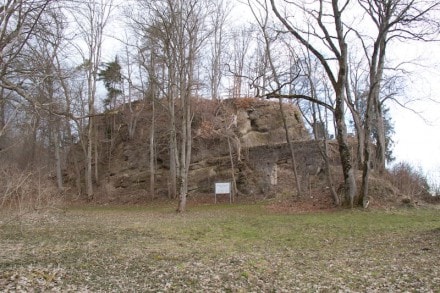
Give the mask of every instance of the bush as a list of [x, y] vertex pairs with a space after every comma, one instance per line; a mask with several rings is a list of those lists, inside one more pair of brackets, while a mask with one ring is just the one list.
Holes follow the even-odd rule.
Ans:
[[433, 197], [430, 192], [430, 188], [427, 177], [419, 170], [418, 170], [408, 163], [406, 162], [401, 162], [393, 166], [393, 167], [389, 172], [389, 179], [394, 186], [398, 188], [399, 192], [414, 199], [415, 198], [422, 199], [429, 202], [438, 201], [439, 196]]
[[60, 204], [60, 197], [56, 187], [50, 178], [41, 170], [21, 170], [15, 167], [9, 165], [0, 167], [0, 209], [12, 211], [20, 215], [32, 211], [37, 211]]

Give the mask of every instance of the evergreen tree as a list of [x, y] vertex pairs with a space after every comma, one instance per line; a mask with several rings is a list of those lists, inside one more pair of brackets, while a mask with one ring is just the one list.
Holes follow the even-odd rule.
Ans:
[[122, 80], [121, 67], [117, 57], [115, 57], [115, 60], [104, 64], [104, 68], [98, 74], [99, 80], [103, 81], [105, 87], [107, 91], [107, 98], [103, 101], [105, 109], [110, 109], [115, 108], [117, 103], [117, 99], [122, 93]]

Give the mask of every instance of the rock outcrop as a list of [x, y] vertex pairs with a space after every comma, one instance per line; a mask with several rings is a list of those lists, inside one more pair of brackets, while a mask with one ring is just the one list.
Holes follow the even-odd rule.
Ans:
[[[283, 169], [283, 173], [290, 172], [290, 156], [286, 142], [284, 126], [277, 102], [247, 98], [220, 101], [204, 100], [194, 100], [193, 143], [189, 188], [191, 193], [213, 193], [214, 182], [235, 180], [240, 194], [269, 194], [274, 186], [279, 185], [278, 174]], [[99, 177], [96, 183], [102, 192], [115, 197], [122, 197], [129, 191], [143, 191], [148, 197], [149, 183], [149, 142], [151, 121], [155, 120], [155, 136], [156, 164], [155, 179], [157, 196], [167, 196], [169, 181], [168, 121], [166, 109], [157, 105], [154, 118], [150, 102], [136, 101], [130, 108], [126, 106], [100, 118], [96, 123], [98, 127], [98, 163]], [[303, 178], [312, 175], [317, 175], [321, 169], [322, 161], [316, 141], [311, 140], [297, 108], [290, 104], [284, 104], [289, 135], [293, 139], [299, 172]], [[68, 171], [72, 184], [83, 170], [82, 152], [79, 145], [71, 153]], [[291, 185], [288, 190], [293, 190]]]

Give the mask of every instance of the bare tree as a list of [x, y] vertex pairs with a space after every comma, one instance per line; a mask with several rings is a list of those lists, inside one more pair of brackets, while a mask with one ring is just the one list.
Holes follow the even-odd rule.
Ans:
[[[336, 135], [338, 142], [342, 168], [344, 177], [346, 201], [350, 206], [353, 206], [356, 193], [356, 184], [351, 151], [347, 141], [347, 127], [345, 121], [345, 112], [346, 86], [348, 67], [348, 47], [346, 41], [346, 32], [342, 17], [347, 7], [345, 3], [342, 7], [337, 0], [333, 0], [328, 2], [322, 0], [308, 4], [298, 5], [289, 1], [282, 1], [285, 5], [285, 14], [281, 14], [278, 2], [271, 0], [271, 6], [276, 16], [292, 37], [313, 54], [320, 62], [326, 74], [331, 82], [335, 97], [334, 118], [337, 128]], [[308, 27], [310, 29], [304, 29], [304, 25], [298, 27], [294, 17], [295, 11], [307, 15], [307, 19], [311, 22]], [[291, 14], [287, 14], [288, 8], [292, 9]], [[322, 42], [327, 49], [322, 49]]]
[[210, 51], [210, 56], [208, 57], [209, 67], [208, 77], [210, 86], [211, 99], [218, 100], [220, 97], [219, 93], [222, 80], [224, 74], [226, 49], [226, 40], [227, 42], [226, 29], [227, 22], [231, 9], [230, 1], [221, 0], [216, 3], [214, 3], [215, 7], [212, 12], [208, 17], [208, 22], [212, 27], [212, 35], [208, 40]]
[[365, 71], [364, 72], [363, 60], [356, 60], [357, 56], [352, 55], [350, 58], [350, 68], [347, 80], [347, 105], [353, 119], [353, 126], [356, 134], [357, 142], [357, 150], [356, 156], [357, 160], [356, 164], [358, 169], [362, 169], [364, 158], [364, 141], [365, 137], [364, 132], [364, 109], [366, 90], [364, 86], [367, 78]]
[[155, 194], [155, 164], [156, 160], [155, 143], [155, 137], [156, 139], [155, 133], [156, 123], [155, 125], [156, 103], [157, 94], [156, 87], [156, 83], [155, 79], [156, 75], [156, 69], [155, 56], [154, 51], [150, 54], [149, 67], [148, 65], [149, 71], [148, 95], [150, 96], [152, 108], [152, 118], [150, 127], [149, 148], [149, 159], [150, 181], [150, 195], [154, 200]]
[[[279, 74], [279, 71], [275, 64], [273, 54], [273, 46], [278, 34], [271, 35], [268, 28], [269, 20], [268, 2], [265, 0], [257, 3], [261, 6], [257, 8], [259, 10], [253, 8], [250, 0], [248, 0], [248, 4], [261, 31], [265, 47], [264, 53], [265, 57], [263, 60], [267, 61], [268, 66], [272, 77], [275, 83], [276, 89], [280, 89], [282, 85]], [[286, 140], [288, 144], [292, 161], [292, 168], [298, 197], [302, 196], [301, 186], [297, 169], [297, 164], [293, 144], [289, 132], [284, 106], [283, 99], [279, 97], [279, 107], [285, 133]], [[265, 87], [265, 83], [263, 80], [263, 87]], [[263, 70], [263, 75], [265, 75], [265, 70]]]
[[[185, 1], [181, 0], [177, 1], [166, 0], [148, 1], [139, 0], [138, 3], [143, 10], [149, 13], [150, 21], [145, 23], [143, 34], [150, 44], [155, 44], [155, 49], [149, 52], [156, 55], [155, 59], [163, 65], [163, 80], [161, 84], [156, 84], [166, 100], [169, 117], [170, 188], [170, 197], [176, 197], [178, 192], [179, 197], [178, 212], [185, 212], [188, 189], [188, 182], [189, 166], [191, 161], [192, 133], [191, 125], [193, 117], [191, 105], [191, 100], [197, 87], [196, 70], [201, 47], [209, 34], [204, 29], [207, 14], [210, 12], [211, 2], [198, 0]], [[137, 21], [142, 24], [142, 19]]]
[[[341, 204], [340, 198], [335, 189], [335, 185], [333, 180], [330, 165], [328, 143], [328, 136], [329, 122], [328, 115], [329, 109], [334, 110], [330, 106], [332, 103], [328, 88], [329, 86], [325, 78], [318, 75], [319, 71], [316, 67], [318, 61], [310, 55], [310, 51], [306, 51], [300, 63], [302, 71], [305, 75], [302, 79], [305, 84], [305, 87], [309, 90], [309, 94], [312, 99], [311, 101], [306, 101], [309, 114], [308, 116], [303, 109], [305, 107], [298, 106], [302, 113], [304, 118], [312, 129], [315, 140], [317, 140], [319, 149], [324, 162], [327, 183], [335, 206], [340, 206]], [[322, 101], [329, 106], [325, 107], [313, 101]]]
[[61, 95], [63, 99], [63, 107], [54, 114], [64, 118], [61, 128], [65, 129], [66, 135], [66, 144], [70, 147], [68, 150], [73, 153], [70, 157], [74, 167], [76, 188], [78, 195], [81, 195], [83, 190], [81, 180], [81, 168], [77, 154], [73, 152], [74, 148], [71, 148], [78, 142], [77, 137], [84, 150], [86, 148], [85, 144], [86, 140], [86, 127], [84, 122], [85, 112], [85, 106], [83, 103], [82, 94], [84, 91], [85, 84], [78, 69], [70, 66], [64, 63], [64, 61], [69, 58], [64, 54], [59, 54], [55, 56], [55, 74], [60, 86]]
[[63, 20], [65, 16], [59, 7], [52, 7], [52, 9], [43, 15], [40, 22], [36, 27], [34, 36], [32, 39], [32, 45], [25, 52], [29, 59], [27, 61], [28, 67], [33, 68], [29, 77], [35, 85], [38, 92], [39, 100], [44, 107], [44, 111], [38, 111], [37, 115], [46, 121], [42, 123], [47, 130], [41, 129], [47, 138], [48, 142], [48, 162], [55, 167], [56, 180], [58, 188], [61, 192], [64, 188], [63, 186], [62, 169], [62, 159], [63, 145], [62, 134], [64, 131], [62, 124], [63, 117], [55, 114], [63, 107], [63, 101], [59, 89], [59, 82], [56, 67], [56, 59], [60, 52], [65, 41], [65, 28], [66, 24]]
[[[156, 151], [156, 103], [159, 103], [158, 99], [163, 89], [163, 83], [161, 79], [160, 73], [163, 66], [161, 62], [160, 54], [157, 54], [157, 50], [160, 50], [160, 46], [154, 43], [150, 36], [147, 38], [141, 40], [141, 44], [136, 46], [136, 57], [135, 59], [138, 65], [138, 69], [140, 88], [144, 98], [143, 104], [147, 103], [147, 102], [151, 104], [151, 115], [149, 139], [149, 164], [150, 196], [153, 200], [155, 197], [155, 193]], [[132, 26], [133, 30], [138, 34], [143, 31], [146, 32], [150, 30], [148, 24], [137, 21]], [[133, 82], [130, 78], [130, 85]]]
[[210, 11], [204, 5], [210, 2], [195, 1], [183, 1], [182, 5], [183, 19], [179, 19], [180, 25], [180, 29], [184, 28], [183, 33], [180, 37], [179, 52], [180, 57], [179, 76], [179, 90], [182, 104], [181, 111], [183, 112], [181, 125], [180, 166], [180, 184], [178, 212], [184, 212], [186, 208], [187, 193], [188, 193], [189, 168], [191, 160], [192, 140], [192, 120], [193, 118], [191, 106], [191, 102], [192, 94], [196, 84], [195, 76], [195, 67], [200, 50], [208, 34], [203, 28], [206, 17], [206, 13]]
[[14, 108], [21, 107], [19, 99], [24, 99], [28, 102], [36, 106], [31, 94], [28, 93], [22, 82], [23, 80], [16, 72], [15, 62], [22, 57], [21, 53], [26, 46], [43, 14], [47, 9], [51, 1], [49, 0], [32, 1], [28, 0], [4, 0], [0, 6], [0, 102], [0, 137], [5, 134], [6, 127], [13, 121], [6, 118], [6, 109], [9, 105]]
[[253, 35], [252, 27], [247, 25], [242, 25], [235, 29], [232, 33], [232, 52], [230, 58], [230, 62], [233, 64], [228, 64], [229, 70], [233, 76], [232, 85], [230, 96], [233, 98], [238, 98], [242, 96], [244, 87], [248, 85], [243, 83], [243, 81], [245, 78], [245, 67], [249, 52], [251, 42]]
[[[93, 155], [95, 156], [95, 181], [98, 181], [98, 166], [97, 161], [98, 155], [94, 147], [96, 136], [94, 132], [94, 123], [95, 105], [99, 65], [101, 61], [102, 47], [104, 36], [104, 30], [109, 21], [110, 16], [113, 9], [113, 0], [106, 1], [100, 0], [99, 1], [85, 2], [78, 7], [77, 2], [70, 10], [75, 21], [84, 44], [85, 50], [79, 45], [77, 48], [83, 59], [83, 67], [87, 82], [87, 130], [85, 156], [86, 160], [85, 173], [86, 191], [88, 199], [93, 198]], [[93, 154], [93, 150], [96, 152]]]
[[359, 0], [358, 3], [374, 26], [375, 30], [372, 38], [362, 36], [360, 30], [356, 30], [368, 61], [369, 84], [365, 115], [364, 130], [364, 154], [362, 187], [359, 201], [364, 207], [368, 205], [368, 185], [371, 162], [370, 138], [372, 126], [372, 118], [374, 112], [376, 119], [377, 140], [376, 143], [376, 158], [378, 162], [377, 166], [381, 173], [385, 168], [385, 151], [386, 153], [385, 132], [382, 104], [380, 97], [386, 62], [386, 56], [390, 42], [395, 39], [426, 41], [431, 40], [439, 34], [439, 23], [437, 15], [440, 5], [439, 1], [416, 1], [394, 0], [379, 0], [375, 1], [365, 0]]
[[[62, 163], [63, 140], [61, 139], [63, 131], [61, 117], [53, 114], [62, 106], [59, 97], [57, 76], [55, 70], [55, 59], [65, 39], [64, 32], [65, 23], [60, 8], [54, 2], [51, 6], [49, 1], [4, 1], [0, 9], [2, 46], [1, 55], [1, 76], [2, 94], [1, 99], [2, 111], [13, 105], [22, 109], [26, 114], [29, 134], [22, 132], [22, 140], [24, 139], [21, 157], [26, 160], [16, 160], [21, 166], [48, 167], [55, 171], [57, 185], [59, 190], [63, 190]], [[3, 120], [1, 128], [4, 131], [12, 119]]]

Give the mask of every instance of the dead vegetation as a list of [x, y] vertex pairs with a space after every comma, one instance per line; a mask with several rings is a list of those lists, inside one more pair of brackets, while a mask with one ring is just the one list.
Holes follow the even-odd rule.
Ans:
[[62, 206], [63, 202], [62, 194], [58, 191], [53, 180], [49, 174], [43, 170], [23, 170], [11, 165], [7, 165], [0, 168], [0, 211], [2, 211], [3, 215], [7, 214], [8, 218], [1, 219], [0, 224], [15, 221], [19, 221], [24, 215], [41, 212], [45, 212], [48, 210]]
[[278, 292], [342, 291], [346, 292], [405, 291], [432, 292], [436, 290], [440, 281], [439, 259], [440, 253], [440, 242], [438, 210], [412, 209], [373, 212], [351, 211], [299, 214], [274, 213], [261, 205], [202, 205], [192, 208], [183, 216], [174, 214], [174, 204], [162, 204], [147, 208], [141, 207], [108, 208], [82, 207], [69, 209], [66, 213], [50, 214], [36, 218], [28, 218], [19, 223], [11, 223], [0, 227], [0, 291], [7, 292], [49, 291], [54, 292], [117, 292], [126, 291], [149, 292], [241, 292], [245, 291]]

